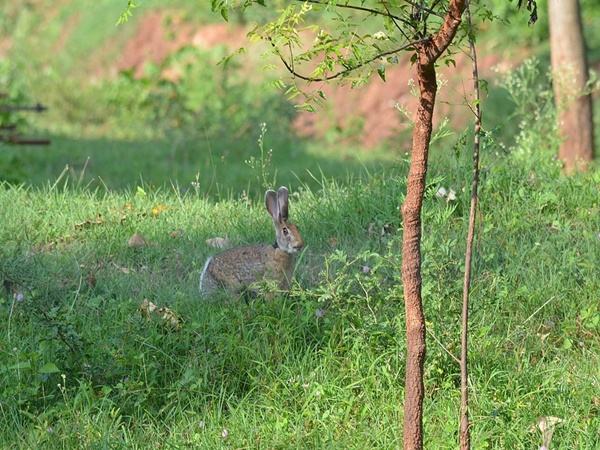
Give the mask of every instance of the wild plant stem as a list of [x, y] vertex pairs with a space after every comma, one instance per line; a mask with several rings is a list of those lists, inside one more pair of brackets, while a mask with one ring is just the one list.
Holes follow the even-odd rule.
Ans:
[[[470, 438], [468, 408], [468, 327], [469, 297], [472, 261], [472, 255], [478, 195], [480, 138], [481, 126], [481, 118], [479, 84], [477, 58], [475, 45], [473, 38], [469, 35], [469, 43], [472, 62], [474, 100], [473, 109], [475, 116], [473, 161], [473, 173], [469, 220], [465, 257], [465, 270], [463, 284], [462, 327], [460, 368], [461, 368], [461, 416], [459, 442], [461, 450], [470, 450]], [[472, 27], [469, 3], [467, 2], [465, 12], [468, 28]]]

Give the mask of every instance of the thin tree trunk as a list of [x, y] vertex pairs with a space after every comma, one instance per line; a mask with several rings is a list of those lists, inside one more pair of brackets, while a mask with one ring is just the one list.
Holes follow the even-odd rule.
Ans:
[[[474, 100], [473, 109], [475, 117], [473, 161], [473, 173], [469, 219], [465, 257], [465, 270], [463, 282], [463, 300], [462, 311], [461, 356], [460, 360], [461, 374], [461, 416], [459, 442], [460, 450], [467, 450], [471, 449], [470, 434], [469, 407], [468, 370], [468, 336], [469, 302], [472, 260], [472, 254], [478, 197], [479, 161], [481, 123], [481, 117], [479, 83], [478, 66], [476, 49], [474, 40], [469, 38], [470, 51], [472, 62]], [[465, 11], [469, 29], [472, 26], [469, 4]]]
[[564, 169], [567, 173], [577, 170], [585, 170], [588, 164], [593, 158], [593, 123], [591, 94], [585, 92], [588, 75], [588, 69], [578, 0], [549, 0], [550, 37], [551, 41], [551, 58], [555, 99], [558, 115], [559, 135], [563, 139], [558, 152], [558, 156], [564, 163]]
[[433, 116], [437, 87], [435, 64], [453, 40], [461, 21], [461, 17], [466, 5], [466, 0], [451, 0], [441, 28], [430, 40], [416, 46], [417, 60], [417, 76], [419, 87], [419, 104], [414, 125], [411, 160], [407, 182], [406, 202], [402, 205], [403, 227], [402, 271], [406, 317], [406, 331], [407, 343], [404, 416], [404, 450], [421, 450], [423, 446], [423, 410], [424, 388], [423, 371], [426, 349], [426, 329], [421, 292], [422, 285], [421, 270], [421, 212], [426, 183], [428, 160], [428, 153], [433, 127]]
[[420, 90], [419, 105], [414, 126], [411, 162], [407, 182], [407, 190], [406, 199], [402, 207], [402, 214], [404, 223], [402, 273], [405, 300], [407, 345], [405, 386], [406, 390], [404, 424], [404, 449], [423, 449], [423, 436], [422, 419], [424, 388], [423, 379], [423, 369], [426, 347], [425, 339], [426, 335], [425, 322], [421, 294], [421, 254], [420, 250], [421, 232], [421, 212], [427, 172], [429, 143], [431, 138], [433, 113], [437, 88], [435, 67], [425, 58], [425, 64], [419, 59], [417, 66], [417, 73]]

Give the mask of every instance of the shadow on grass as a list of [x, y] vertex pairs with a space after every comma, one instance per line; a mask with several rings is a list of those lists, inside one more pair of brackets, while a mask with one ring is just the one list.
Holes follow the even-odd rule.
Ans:
[[165, 140], [130, 141], [103, 139], [77, 139], [61, 136], [51, 136], [52, 144], [48, 147], [3, 147], [4, 156], [0, 161], [5, 180], [15, 184], [23, 183], [28, 186], [42, 187], [54, 184], [60, 179], [59, 185], [66, 183], [72, 187], [82, 187], [93, 191], [97, 189], [113, 191], [135, 189], [137, 185], [152, 189], [177, 187], [181, 194], [192, 188], [212, 198], [225, 198], [245, 192], [251, 197], [261, 197], [266, 185], [284, 184], [292, 188], [302, 185], [315, 189], [322, 181], [323, 177], [343, 181], [371, 170], [391, 165], [395, 158], [394, 153], [381, 150], [365, 151], [350, 144], [324, 144], [294, 137], [271, 137], [270, 129], [265, 136], [262, 150], [259, 144], [259, 133], [238, 138], [228, 136], [217, 141], [199, 136], [189, 137], [176, 137]]

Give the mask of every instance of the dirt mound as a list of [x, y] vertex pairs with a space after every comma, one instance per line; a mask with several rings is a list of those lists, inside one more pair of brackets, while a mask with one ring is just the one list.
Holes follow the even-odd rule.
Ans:
[[146, 14], [140, 21], [134, 37], [128, 41], [117, 64], [117, 70], [134, 70], [137, 76], [141, 75], [146, 62], [161, 63], [168, 55], [186, 45], [193, 45], [203, 48], [208, 48], [220, 44], [225, 44], [233, 48], [240, 47], [245, 39], [246, 31], [239, 29], [233, 29], [226, 24], [212, 24], [204, 25], [198, 28], [187, 22], [176, 14], [157, 11]]

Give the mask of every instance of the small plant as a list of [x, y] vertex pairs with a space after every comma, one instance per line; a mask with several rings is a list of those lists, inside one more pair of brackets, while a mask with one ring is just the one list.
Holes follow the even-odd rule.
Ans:
[[534, 162], [540, 157], [551, 158], [556, 152], [560, 143], [556, 123], [556, 110], [553, 104], [553, 96], [549, 73], [543, 76], [540, 71], [540, 62], [535, 58], [530, 58], [515, 70], [508, 73], [499, 85], [506, 90], [514, 106], [514, 117], [517, 121], [519, 131], [516, 135], [514, 145], [511, 150], [511, 154], [530, 168], [538, 164]]
[[258, 144], [260, 152], [260, 156], [258, 159], [252, 155], [248, 160], [244, 161], [253, 171], [256, 179], [261, 188], [266, 189], [276, 186], [277, 172], [276, 170], [271, 177], [270, 170], [272, 163], [273, 150], [271, 149], [265, 151], [265, 137], [267, 130], [267, 126], [264, 122], [260, 124], [260, 132], [258, 140]]

